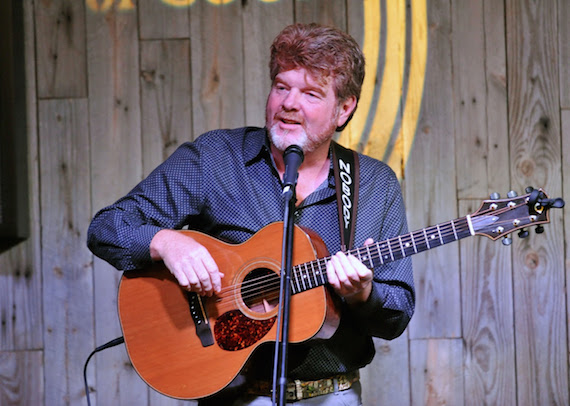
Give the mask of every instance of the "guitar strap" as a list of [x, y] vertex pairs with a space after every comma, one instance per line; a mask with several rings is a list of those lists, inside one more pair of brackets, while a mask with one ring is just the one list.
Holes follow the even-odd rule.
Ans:
[[332, 144], [332, 155], [335, 180], [340, 227], [341, 245], [342, 251], [353, 248], [359, 188], [359, 162], [358, 155], [355, 151], [346, 148], [333, 141]]

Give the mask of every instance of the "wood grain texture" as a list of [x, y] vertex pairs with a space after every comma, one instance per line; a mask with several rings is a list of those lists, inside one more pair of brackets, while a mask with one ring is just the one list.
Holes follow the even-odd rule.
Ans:
[[[529, 185], [544, 187], [554, 198], [561, 194], [560, 167], [560, 126], [557, 49], [557, 18], [555, 9], [546, 4], [529, 1], [506, 1], [506, 12], [510, 149], [513, 183], [519, 189]], [[527, 239], [514, 246], [514, 288], [517, 382], [518, 401], [520, 405], [548, 404], [569, 404], [566, 313], [565, 308], [563, 245], [562, 215], [553, 212], [553, 220], [541, 238]]]
[[[455, 173], [455, 144], [453, 124], [452, 85], [450, 79], [452, 75], [450, 34], [451, 26], [449, 5], [441, 3], [428, 8], [429, 43], [430, 47], [426, 74], [430, 79], [425, 85], [423, 110], [418, 123], [418, 131], [415, 137], [415, 144], [406, 168], [406, 178], [405, 191], [409, 225], [412, 231], [456, 218], [456, 195], [455, 176], [447, 176]], [[449, 309], [458, 309], [460, 305], [459, 286], [459, 257], [457, 244], [451, 244], [413, 257], [415, 283], [417, 293], [416, 302], [416, 313], [410, 325], [410, 338], [459, 337], [461, 333], [460, 314]]]
[[157, 166], [161, 163], [181, 144], [192, 139], [192, 123], [190, 73], [190, 45], [189, 40], [166, 40], [162, 41], [141, 41], [141, 72], [140, 76], [143, 164], [143, 176], [147, 175]]
[[343, 30], [346, 30], [346, 7], [345, 0], [295, 0], [295, 22], [310, 23], [314, 22], [337, 27]]
[[42, 302], [42, 293], [41, 275], [38, 264], [33, 255], [33, 241], [27, 241], [0, 255], [0, 351], [10, 350], [14, 351], [30, 349], [39, 349], [43, 347]]
[[[498, 192], [504, 195], [511, 189], [511, 181], [509, 167], [509, 139], [507, 113], [507, 71], [504, 17], [504, 3], [490, 0], [485, 0], [483, 9], [485, 44], [485, 57], [486, 119], [486, 128], [488, 142], [486, 159], [487, 165], [487, 194]], [[481, 123], [475, 125], [483, 127]], [[457, 50], [462, 53], [466, 50]]]
[[[562, 156], [566, 157], [570, 156], [570, 110], [566, 109], [561, 111], [562, 133]], [[567, 205], [570, 204], [570, 176], [564, 174], [570, 174], [570, 159], [563, 159], [562, 166], [562, 174], [563, 189], [565, 192], [564, 197]], [[565, 243], [565, 247], [564, 258], [566, 281], [570, 280], [570, 244]], [[570, 216], [566, 212], [563, 217], [564, 219], [564, 241], [570, 241]], [[570, 324], [570, 312], [567, 312], [566, 325], [566, 334], [569, 335], [568, 328]], [[566, 297], [567, 309], [570, 309], [570, 296], [567, 292]], [[570, 339], [568, 339], [568, 355], [570, 359]]]
[[462, 405], [464, 401], [463, 374], [461, 368], [463, 356], [461, 339], [437, 339], [417, 340], [411, 339], [410, 344], [410, 364], [412, 393], [410, 405], [417, 406]]
[[228, 3], [221, 7], [204, 2], [196, 2], [191, 9], [191, 43], [192, 73], [192, 93], [194, 134], [198, 135], [212, 129], [239, 127], [245, 125], [244, 89], [243, 36], [242, 9], [239, 2]]
[[374, 339], [376, 354], [374, 360], [360, 371], [361, 376], [363, 405], [410, 405], [411, 397], [411, 387], [409, 369], [409, 350], [408, 335], [406, 331], [402, 336], [394, 340], [390, 341], [379, 339]]
[[[465, 405], [516, 405], [515, 349], [515, 339], [513, 329], [508, 327], [514, 325], [511, 249], [484, 237], [478, 237], [460, 241], [461, 252], [462, 322], [463, 326], [464, 358]], [[460, 213], [471, 213], [478, 209], [481, 203], [477, 200], [465, 200], [460, 202]]]
[[46, 404], [66, 404], [83, 402], [82, 382], [74, 378], [82, 375], [82, 365], [78, 360], [87, 355], [93, 347], [94, 306], [92, 301], [85, 299], [93, 297], [92, 258], [82, 238], [84, 226], [91, 217], [89, 197], [84, 191], [90, 189], [89, 148], [87, 118], [87, 99], [73, 100], [60, 99], [39, 102], [40, 174], [42, 181], [41, 203], [42, 223], [42, 259], [43, 291], [48, 293], [43, 296], [44, 339], [45, 353], [44, 360], [47, 372], [45, 376]]
[[189, 14], [189, 10], [190, 5], [175, 7], [167, 4], [163, 1], [151, 0], [138, 0], [137, 2], [140, 39], [144, 40], [149, 39], [170, 39], [181, 38], [188, 39], [190, 33]]
[[84, 2], [69, 0], [35, 1], [35, 34], [38, 41], [36, 51], [37, 56], [38, 98], [85, 97], [87, 92], [86, 77], [85, 18]]
[[[487, 129], [482, 123], [486, 123], [486, 87], [480, 85], [486, 82], [486, 68], [485, 63], [486, 57], [485, 40], [484, 3], [466, 0], [453, 1], [452, 14], [452, 21], [453, 33], [452, 37], [453, 72], [457, 72], [453, 76], [454, 117], [457, 165], [456, 167], [458, 199], [487, 196], [488, 161], [488, 152], [490, 148]], [[460, 52], [461, 49], [470, 49], [469, 53]]]
[[33, 405], [40, 405], [44, 404], [44, 368], [42, 356], [42, 351], [22, 351], [18, 352], [0, 352], [0, 404], [4, 406]]
[[558, 60], [559, 64], [560, 92], [560, 106], [564, 109], [570, 109], [570, 64], [567, 62], [570, 61], [570, 24], [568, 23], [570, 20], [570, 2], [563, 0], [559, 0], [557, 4], [558, 16], [558, 50], [559, 56]]

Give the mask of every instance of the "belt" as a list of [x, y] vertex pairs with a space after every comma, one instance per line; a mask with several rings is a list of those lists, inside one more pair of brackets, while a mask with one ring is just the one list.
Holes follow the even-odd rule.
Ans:
[[[329, 378], [307, 381], [297, 379], [288, 381], [286, 387], [286, 401], [295, 401], [346, 390], [351, 388], [352, 384], [359, 380], [359, 370], [343, 374], [339, 374]], [[247, 383], [247, 393], [252, 395], [271, 396], [272, 388], [272, 382], [266, 381], [259, 381], [255, 380]]]

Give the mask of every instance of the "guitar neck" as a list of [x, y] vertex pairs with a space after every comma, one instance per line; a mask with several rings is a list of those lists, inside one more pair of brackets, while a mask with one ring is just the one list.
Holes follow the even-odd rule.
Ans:
[[[420, 230], [351, 250], [347, 252], [357, 258], [363, 263], [372, 269], [385, 264], [399, 260], [430, 249], [474, 235], [470, 215]], [[327, 284], [326, 264], [331, 258], [325, 257], [293, 267], [291, 282], [292, 294], [298, 293]]]

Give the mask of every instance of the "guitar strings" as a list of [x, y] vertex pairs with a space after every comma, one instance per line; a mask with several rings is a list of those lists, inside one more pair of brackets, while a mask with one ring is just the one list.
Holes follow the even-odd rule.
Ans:
[[[427, 249], [431, 249], [425, 233], [429, 233], [434, 237], [433, 231], [438, 229], [437, 234], [443, 240], [452, 236], [457, 240], [457, 236], [469, 231], [469, 235], [471, 235], [466, 216], [458, 219], [432, 226], [400, 236], [348, 251], [347, 253], [356, 257], [363, 261], [369, 261], [373, 264], [386, 264], [406, 257], [404, 246], [409, 248], [409, 244], [417, 246], [414, 236], [421, 236], [425, 242], [419, 241], [426, 244]], [[259, 298], [273, 300], [278, 297], [280, 281], [278, 273], [271, 273], [250, 279], [241, 283], [225, 286], [216, 297], [216, 301], [220, 302], [241, 297], [246, 302]], [[291, 282], [294, 294], [300, 292], [314, 287], [321, 286], [326, 282], [326, 264], [332, 257], [328, 256], [301, 264], [292, 267], [292, 278]], [[499, 215], [527, 204], [526, 203], [494, 210], [490, 209], [477, 214], [477, 217], [471, 219], [473, 226], [484, 223], [485, 219], [479, 217], [489, 214]], [[493, 224], [497, 226], [512, 224], [512, 219], [495, 221]], [[270, 295], [275, 292], [277, 296]], [[321, 279], [321, 284], [317, 279]]]
[[[409, 234], [373, 244], [377, 248], [361, 247], [355, 250], [350, 251], [349, 253], [358, 256], [362, 256], [361, 251], [365, 250], [371, 254], [364, 257], [369, 257], [372, 261], [377, 260], [389, 253], [389, 250], [384, 249], [384, 252], [381, 252], [380, 244], [392, 247], [392, 245], [400, 240], [404, 243], [414, 242], [411, 235], [423, 232], [423, 229]], [[243, 290], [254, 290], [252, 295], [247, 294], [241, 295], [238, 293], [237, 295], [245, 299], [252, 299], [260, 294], [255, 290], [255, 286], [264, 285], [265, 288], [275, 287], [277, 280], [275, 281], [276, 274], [271, 274], [256, 278], [254, 278], [242, 284]], [[439, 233], [442, 238], [448, 237], [454, 234], [452, 223], [465, 220], [465, 217], [453, 221], [426, 228], [425, 230], [431, 230], [439, 227]], [[303, 264], [295, 266], [293, 272], [298, 285], [300, 285], [299, 278], [299, 272], [297, 272], [301, 266], [309, 269], [309, 263], [311, 270], [314, 270], [313, 263], [323, 261], [326, 263], [331, 257], [325, 257]], [[500, 210], [489, 210], [483, 213], [491, 212], [499, 214], [513, 209], [511, 208], [505, 208]], [[459, 233], [468, 231], [468, 227], [455, 227], [455, 232]], [[484, 221], [478, 217], [471, 220], [474, 225]], [[274, 278], [274, 284], [266, 284], [267, 278]], [[494, 223], [500, 225], [503, 223], [511, 223], [511, 219]], [[235, 286], [229, 285], [225, 291], [234, 290]], [[225, 298], [222, 292], [218, 295], [220, 300]], [[396, 252], [402, 248], [395, 246]], [[226, 297], [237, 296], [234, 294]], [[372, 253], [377, 250], [379, 253]], [[319, 265], [318, 269], [322, 273]], [[323, 284], [317, 284], [318, 287]], [[311, 282], [310, 288], [313, 287]], [[396, 259], [401, 259], [401, 256]], [[312, 278], [315, 278], [314, 273]]]

